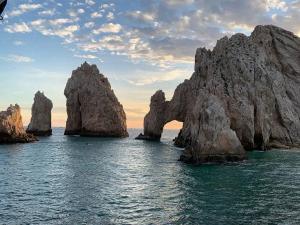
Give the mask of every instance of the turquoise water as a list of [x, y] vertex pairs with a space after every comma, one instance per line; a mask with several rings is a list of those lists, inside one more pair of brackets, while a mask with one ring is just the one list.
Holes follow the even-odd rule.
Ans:
[[87, 224], [206, 224], [221, 225], [240, 224], [300, 224], [300, 150], [276, 150], [268, 152], [255, 152], [249, 153], [249, 160], [242, 163], [226, 165], [211, 165], [197, 166], [187, 165], [177, 161], [182, 150], [171, 145], [176, 133], [172, 131], [165, 131], [162, 143], [135, 141], [134, 137], [141, 131], [137, 130], [131, 130], [129, 139], [112, 139], [69, 137], [63, 136], [63, 129], [55, 129], [52, 137], [42, 139], [37, 143], [21, 145], [0, 145], [0, 224], [68, 224], [72, 225]]

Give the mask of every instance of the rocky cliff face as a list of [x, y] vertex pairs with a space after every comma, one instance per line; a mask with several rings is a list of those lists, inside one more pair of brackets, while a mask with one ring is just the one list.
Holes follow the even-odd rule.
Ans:
[[80, 67], [73, 71], [71, 78], [68, 81], [64, 92], [67, 99], [67, 111], [68, 117], [66, 126], [65, 135], [101, 136], [106, 137], [124, 137], [128, 136], [126, 124], [126, 116], [122, 106], [119, 102], [114, 93], [107, 78], [100, 74], [96, 65], [90, 65], [86, 62]]
[[31, 133], [37, 136], [48, 136], [52, 134], [51, 123], [51, 111], [53, 107], [52, 101], [45, 96], [42, 92], [38, 91], [35, 95], [34, 99], [34, 103], [32, 107], [32, 115], [30, 124], [29, 124], [26, 133]]
[[32, 142], [36, 140], [36, 138], [32, 135], [26, 133], [23, 126], [20, 107], [18, 105], [12, 106], [11, 104], [6, 111], [4, 111], [0, 112], [0, 144], [7, 143], [23, 143]]
[[183, 122], [183, 127], [175, 142], [178, 146], [187, 147], [181, 159], [189, 162], [200, 163], [210, 161], [242, 160], [245, 156], [244, 150], [260, 149], [264, 150], [275, 147], [289, 147], [300, 146], [300, 83], [300, 39], [290, 32], [274, 26], [257, 26], [249, 38], [242, 34], [235, 34], [230, 38], [225, 37], [217, 42], [216, 47], [211, 51], [204, 48], [197, 49], [195, 60], [195, 71], [191, 78], [178, 86], [171, 101], [165, 101], [163, 92], [159, 91], [151, 99], [150, 111], [144, 119], [144, 135], [139, 138], [150, 139], [159, 139], [164, 125], [170, 121], [175, 120]]

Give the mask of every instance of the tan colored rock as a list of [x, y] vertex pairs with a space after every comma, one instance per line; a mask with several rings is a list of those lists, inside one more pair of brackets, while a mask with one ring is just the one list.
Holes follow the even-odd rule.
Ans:
[[198, 98], [189, 118], [189, 122], [191, 125], [191, 144], [187, 148], [181, 158], [182, 161], [193, 163], [213, 162], [236, 161], [242, 160], [246, 158], [245, 151], [235, 132], [230, 127], [230, 121], [226, 114], [221, 101], [215, 95], [210, 95], [206, 98]]
[[104, 137], [124, 137], [128, 136], [126, 122], [126, 116], [122, 106], [119, 102], [112, 89], [108, 80], [104, 75], [100, 73], [96, 65], [90, 65], [86, 62], [72, 72], [72, 76], [68, 81], [64, 92], [67, 99], [67, 111], [68, 117], [66, 125], [65, 135], [99, 136]]
[[21, 111], [20, 107], [16, 104], [15, 106], [10, 105], [6, 111], [4, 111], [0, 112], [0, 144], [11, 143], [25, 143], [32, 142], [37, 140], [34, 136], [26, 133], [24, 129], [22, 120]]
[[33, 134], [37, 136], [47, 136], [52, 135], [51, 120], [51, 111], [53, 107], [52, 101], [45, 96], [42, 92], [38, 91], [35, 95], [34, 99], [34, 103], [32, 107], [32, 115], [30, 123], [27, 128], [26, 132], [29, 133]]
[[[300, 39], [290, 32], [274, 26], [257, 26], [249, 38], [242, 34], [235, 34], [230, 38], [225, 37], [218, 41], [216, 47], [211, 51], [204, 48], [197, 49], [195, 60], [195, 71], [191, 78], [177, 87], [171, 101], [164, 101], [154, 108], [150, 106], [150, 111], [145, 118], [144, 129], [145, 138], [152, 138], [152, 134], [159, 138], [164, 125], [169, 121], [176, 120], [183, 122], [183, 128], [174, 143], [187, 148], [183, 158], [198, 164], [205, 161], [203, 155], [214, 156], [222, 151], [226, 156], [223, 161], [235, 158], [239, 160], [243, 158], [244, 154], [238, 147], [236, 152], [228, 152], [228, 146], [239, 146], [234, 137], [235, 133], [243, 148], [247, 150], [260, 149], [264, 150], [274, 147], [300, 147], [300, 141], [300, 85]], [[218, 116], [219, 123], [231, 127], [223, 134], [217, 127], [214, 135], [206, 136], [207, 129], [211, 126], [210, 116], [205, 116], [208, 120], [202, 121], [205, 108], [215, 111], [214, 113], [221, 115], [220, 106], [224, 111], [226, 116]], [[211, 98], [217, 99], [219, 107], [211, 107], [209, 103]], [[162, 108], [164, 113], [160, 111], [160, 115], [156, 115], [157, 108]], [[206, 161], [214, 161], [211, 157], [207, 157]], [[215, 139], [222, 133], [221, 139]], [[235, 154], [240, 151], [240, 158]]]

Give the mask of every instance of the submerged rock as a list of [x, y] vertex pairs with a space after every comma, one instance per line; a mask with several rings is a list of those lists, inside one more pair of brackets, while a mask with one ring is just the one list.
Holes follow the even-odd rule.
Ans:
[[67, 111], [68, 117], [66, 125], [65, 135], [99, 136], [106, 137], [124, 137], [128, 136], [126, 122], [126, 116], [122, 106], [119, 102], [113, 91], [107, 78], [100, 74], [96, 65], [90, 65], [86, 62], [72, 72], [72, 76], [68, 81], [64, 92], [67, 99]]
[[38, 91], [35, 95], [34, 99], [34, 103], [32, 107], [32, 114], [31, 121], [26, 131], [37, 136], [47, 136], [52, 135], [51, 120], [51, 111], [53, 107], [51, 100], [46, 97], [42, 92]]
[[235, 34], [230, 38], [225, 37], [218, 41], [216, 47], [211, 51], [204, 48], [197, 49], [195, 60], [195, 70], [190, 80], [186, 80], [176, 88], [173, 98], [169, 101], [165, 101], [163, 91], [157, 92], [151, 100], [150, 111], [144, 119], [144, 137], [159, 139], [165, 124], [173, 120], [183, 121], [183, 128], [174, 143], [186, 148], [181, 160], [189, 162], [198, 163], [215, 161], [242, 160], [245, 156], [245, 150], [259, 149], [264, 150], [276, 147], [300, 147], [300, 141], [300, 90], [300, 39], [290, 32], [274, 26], [257, 26], [249, 38], [242, 34]]
[[37, 140], [33, 135], [29, 134], [26, 133], [24, 129], [21, 115], [21, 111], [20, 107], [16, 104], [15, 106], [10, 105], [6, 111], [4, 111], [0, 112], [0, 144], [9, 143], [25, 143], [32, 142]]

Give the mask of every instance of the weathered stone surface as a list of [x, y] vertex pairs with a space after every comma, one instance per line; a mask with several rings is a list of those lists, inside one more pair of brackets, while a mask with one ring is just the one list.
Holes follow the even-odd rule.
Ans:
[[20, 107], [17, 105], [14, 106], [10, 105], [6, 111], [4, 111], [0, 112], [0, 144], [11, 143], [25, 143], [32, 142], [37, 140], [33, 135], [29, 134], [26, 133], [23, 126]]
[[47, 136], [52, 135], [51, 120], [51, 111], [53, 107], [52, 101], [45, 96], [42, 92], [38, 91], [35, 95], [34, 99], [34, 103], [31, 110], [32, 114], [31, 120], [26, 131], [28, 133], [35, 134], [33, 135], [40, 136]]
[[99, 136], [106, 137], [124, 137], [128, 136], [126, 122], [126, 116], [122, 106], [119, 102], [113, 91], [107, 78], [100, 74], [96, 65], [90, 65], [86, 62], [72, 72], [72, 76], [68, 81], [64, 92], [67, 99], [67, 111], [68, 117], [66, 126], [65, 135]]
[[208, 97], [203, 98], [199, 96], [189, 118], [189, 122], [191, 125], [191, 144], [187, 148], [187, 149], [181, 157], [181, 160], [193, 163], [200, 163], [209, 161], [214, 162], [230, 161], [243, 160], [245, 157], [245, 151], [235, 132], [230, 127], [230, 121], [226, 114], [221, 101], [215, 95], [208, 95]]
[[[151, 102], [150, 111], [145, 118], [144, 125], [144, 136], [149, 137], [160, 137], [164, 125], [170, 121], [174, 120], [183, 121], [183, 128], [174, 143], [186, 148], [182, 160], [198, 163], [209, 161], [221, 161], [222, 157], [214, 157], [224, 155], [224, 161], [243, 159], [245, 155], [236, 139], [235, 134], [244, 150], [260, 149], [264, 150], [275, 147], [289, 147], [300, 146], [300, 88], [300, 39], [290, 32], [274, 26], [257, 26], [249, 38], [242, 34], [235, 34], [230, 38], [225, 37], [218, 41], [216, 46], [212, 51], [201, 48], [197, 49], [195, 60], [195, 71], [191, 78], [178, 86], [171, 101], [163, 100], [153, 108]], [[215, 127], [216, 123], [225, 125], [225, 130]], [[218, 102], [215, 106], [212, 102]]]

